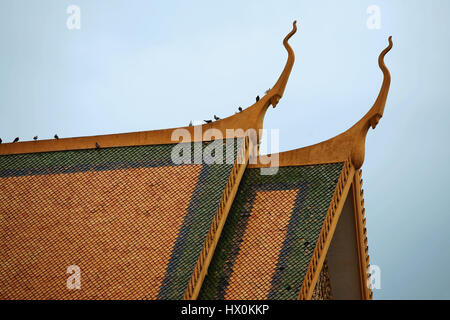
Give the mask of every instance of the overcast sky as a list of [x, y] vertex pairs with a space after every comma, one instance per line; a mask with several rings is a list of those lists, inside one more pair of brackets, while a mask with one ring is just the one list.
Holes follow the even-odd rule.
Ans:
[[[273, 85], [285, 64], [286, 54], [281, 42], [290, 29], [294, 19], [298, 20], [299, 32], [290, 40], [297, 58], [283, 98], [275, 109], [270, 108], [263, 123], [266, 129], [280, 129], [280, 150], [284, 151], [316, 143], [336, 135], [350, 127], [371, 107], [378, 93], [383, 78], [376, 62], [380, 51], [386, 47], [388, 35], [393, 35], [394, 47], [385, 59], [392, 76], [392, 83], [384, 115], [376, 129], [368, 132], [363, 170], [370, 262], [381, 267], [381, 289], [373, 291], [375, 299], [450, 299], [450, 275], [447, 268], [450, 263], [450, 215], [448, 206], [450, 111], [449, 75], [450, 1], [349, 1], [231, 1], [44, 0], [38, 1], [0, 0], [0, 138], [7, 143], [17, 136], [28, 141], [36, 135], [43, 139], [51, 138], [56, 133], [61, 137], [68, 137], [127, 132], [184, 126], [193, 121], [233, 115], [238, 106], [251, 106], [255, 98]], [[80, 29], [68, 30], [66, 9], [71, 5], [79, 6], [81, 15]], [[380, 10], [380, 29], [369, 29], [367, 7], [375, 4]]]

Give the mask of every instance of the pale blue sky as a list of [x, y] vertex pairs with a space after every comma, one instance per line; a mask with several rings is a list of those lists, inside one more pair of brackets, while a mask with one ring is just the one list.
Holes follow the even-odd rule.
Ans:
[[[214, 113], [222, 117], [233, 114], [239, 105], [248, 106], [275, 82], [285, 63], [286, 54], [281, 42], [296, 18], [300, 29], [290, 41], [297, 58], [284, 96], [276, 109], [269, 108], [264, 127], [280, 129], [280, 151], [297, 148], [327, 139], [347, 129], [369, 109], [376, 98], [382, 79], [377, 63], [378, 54], [387, 44], [387, 36], [393, 35], [394, 47], [385, 59], [392, 76], [392, 84], [384, 115], [375, 131], [368, 132], [363, 170], [368, 233], [371, 262], [381, 267], [381, 289], [374, 292], [377, 299], [450, 298], [450, 276], [446, 268], [450, 263], [450, 218], [447, 195], [450, 178], [448, 141], [450, 134], [449, 51], [450, 1], [355, 1], [169, 1], [105, 0], [0, 0], [0, 136], [5, 143], [18, 136], [23, 140], [31, 140], [34, 135], [47, 140], [57, 133], [62, 137], [81, 136], [147, 130], [188, 125], [190, 120], [210, 119]], [[72, 3], [81, 7], [81, 29], [69, 31], [66, 26], [67, 8]], [[368, 30], [366, 8], [373, 3], [381, 8], [381, 30]]]

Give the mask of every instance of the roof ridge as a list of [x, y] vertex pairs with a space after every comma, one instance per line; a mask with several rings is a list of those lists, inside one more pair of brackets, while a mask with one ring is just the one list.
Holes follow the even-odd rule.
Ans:
[[[295, 58], [293, 49], [289, 45], [288, 41], [297, 30], [296, 21], [294, 21], [292, 29], [283, 40], [283, 44], [287, 51], [288, 57], [284, 68], [273, 88], [267, 91], [265, 95], [255, 103], [249, 107], [231, 116], [213, 122], [198, 126], [189, 126], [165, 129], [136, 132], [115, 134], [100, 135], [81, 137], [65, 138], [0, 144], [0, 155], [44, 152], [53, 151], [73, 150], [116, 147], [163, 144], [173, 144], [181, 142], [196, 142], [213, 140], [218, 138], [213, 134], [206, 137], [203, 133], [210, 130], [221, 133], [223, 138], [237, 138], [249, 135], [249, 129], [255, 130], [256, 135], [252, 136], [252, 140], [259, 139], [259, 129], [262, 129], [265, 112], [271, 104], [274, 108], [283, 95]], [[180, 135], [183, 135], [183, 141], [179, 141]], [[235, 131], [230, 133], [230, 129]]]

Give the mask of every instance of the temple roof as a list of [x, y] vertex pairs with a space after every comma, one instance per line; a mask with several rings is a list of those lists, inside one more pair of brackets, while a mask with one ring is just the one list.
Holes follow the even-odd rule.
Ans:
[[[9, 299], [310, 299], [323, 272], [328, 253], [335, 256], [345, 252], [355, 269], [349, 277], [355, 298], [369, 299], [372, 292], [366, 287], [368, 258], [360, 168], [364, 161], [365, 137], [370, 127], [374, 128], [383, 114], [390, 83], [390, 75], [383, 58], [393, 45], [390, 37], [388, 47], [381, 52], [378, 62], [384, 78], [378, 97], [369, 112], [350, 129], [335, 137], [314, 145], [266, 156], [259, 156], [260, 129], [269, 106], [276, 107], [283, 95], [295, 58], [288, 41], [297, 30], [295, 20], [292, 29], [282, 41], [288, 55], [285, 67], [275, 85], [255, 104], [232, 116], [204, 125], [141, 132], [0, 144], [0, 223], [3, 234], [0, 246], [0, 298]], [[77, 264], [82, 270], [82, 290], [68, 290], [65, 285], [66, 267]], [[173, 151], [181, 146], [191, 158], [201, 161], [174, 162]], [[220, 163], [207, 162], [203, 156], [207, 153], [227, 157], [228, 150], [232, 150], [231, 160]], [[338, 274], [342, 268], [336, 258], [328, 262], [329, 275]], [[270, 158], [278, 158], [278, 166], [272, 174], [263, 174], [261, 170], [268, 167]]]

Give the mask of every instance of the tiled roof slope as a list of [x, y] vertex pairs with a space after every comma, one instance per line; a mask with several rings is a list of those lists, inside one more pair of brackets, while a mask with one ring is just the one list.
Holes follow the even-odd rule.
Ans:
[[[233, 164], [192, 164], [176, 165], [171, 160], [172, 145], [141, 146], [11, 155], [0, 156], [0, 221], [1, 231], [0, 254], [0, 299], [182, 299], [230, 173]], [[81, 290], [67, 290], [66, 283], [68, 276], [67, 267], [75, 264], [81, 268]], [[231, 148], [234, 158], [241, 139]], [[204, 141], [202, 148], [191, 148], [193, 154], [207, 147]]]
[[276, 175], [261, 175], [258, 168], [247, 169], [241, 183], [228, 217], [200, 293], [199, 299], [297, 299], [307, 269], [339, 177], [343, 167], [343, 163], [281, 167]]

